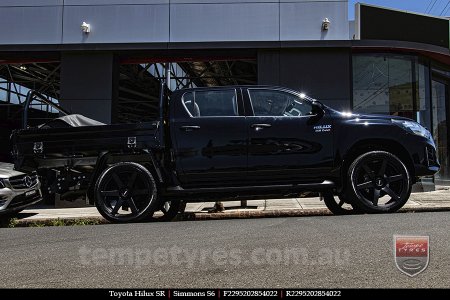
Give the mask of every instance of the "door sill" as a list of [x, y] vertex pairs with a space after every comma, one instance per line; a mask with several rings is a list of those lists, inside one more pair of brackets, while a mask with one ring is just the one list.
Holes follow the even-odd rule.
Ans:
[[336, 187], [334, 183], [328, 180], [324, 180], [324, 181], [316, 183], [289, 184], [285, 185], [276, 185], [254, 186], [223, 187], [199, 188], [195, 188], [185, 189], [179, 186], [170, 187], [166, 189], [167, 193], [172, 194], [192, 194], [215, 193], [238, 192], [249, 192], [253, 191], [256, 193], [267, 191], [285, 190], [292, 191], [311, 191], [328, 189]]

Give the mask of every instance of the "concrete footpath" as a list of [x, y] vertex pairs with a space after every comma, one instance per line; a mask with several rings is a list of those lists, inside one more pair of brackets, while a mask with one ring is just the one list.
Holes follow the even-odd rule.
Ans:
[[[240, 218], [275, 217], [300, 216], [325, 215], [331, 215], [323, 202], [317, 197], [309, 198], [297, 198], [281, 199], [259, 200], [248, 200], [245, 208], [241, 207], [241, 201], [237, 201], [223, 202], [225, 210], [221, 212], [214, 211], [214, 202], [188, 203], [184, 214], [180, 214], [176, 220], [200, 220], [217, 219]], [[95, 207], [73, 208], [50, 208], [42, 206], [36, 206], [25, 210], [17, 216], [17, 223], [25, 223], [42, 222], [60, 219], [63, 220], [94, 219], [101, 223], [107, 223], [97, 211]], [[413, 212], [450, 210], [450, 190], [446, 189], [432, 192], [412, 193], [410, 199], [400, 212]]]

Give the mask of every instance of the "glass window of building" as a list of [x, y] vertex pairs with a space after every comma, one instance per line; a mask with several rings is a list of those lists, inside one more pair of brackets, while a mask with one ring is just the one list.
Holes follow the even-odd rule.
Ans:
[[416, 97], [415, 102], [416, 116], [415, 120], [427, 128], [431, 128], [431, 114], [430, 101], [431, 103], [430, 94], [431, 89], [430, 84], [430, 69], [427, 63], [419, 61], [420, 62], [415, 62], [416, 87], [417, 91], [415, 93]]
[[355, 112], [389, 114], [407, 117], [415, 119], [413, 107], [413, 69], [412, 58], [406, 57], [407, 58], [384, 55], [355, 55], [353, 59], [353, 108]]
[[353, 108], [354, 112], [369, 113], [387, 114], [405, 117], [415, 120], [430, 129], [431, 123], [429, 73], [429, 69], [427, 64], [421, 62], [419, 58], [415, 56], [403, 56], [391, 54], [355, 54], [353, 57]]
[[432, 122], [433, 126], [431, 131], [437, 146], [437, 155], [442, 167], [437, 175], [435, 176], [438, 183], [441, 184], [448, 185], [450, 177], [449, 171], [448, 150], [448, 138], [447, 119], [448, 109], [446, 106], [449, 90], [447, 81], [432, 80]]

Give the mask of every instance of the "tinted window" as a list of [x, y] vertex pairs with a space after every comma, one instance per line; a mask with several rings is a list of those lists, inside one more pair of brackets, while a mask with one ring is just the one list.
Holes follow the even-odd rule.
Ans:
[[186, 108], [189, 112], [191, 116], [195, 117], [218, 116], [237, 116], [238, 114], [236, 94], [235, 90], [222, 90], [220, 91], [199, 91], [191, 92], [184, 94], [183, 98], [183, 102]]
[[249, 90], [249, 93], [255, 116], [298, 116], [311, 115], [312, 107], [310, 103], [293, 94], [281, 91], [267, 90]]
[[190, 114], [190, 115], [194, 117], [198, 117], [199, 115], [199, 111], [198, 106], [195, 105], [194, 100], [194, 93], [192, 92], [188, 92], [190, 93], [185, 93], [182, 100], [184, 105]]

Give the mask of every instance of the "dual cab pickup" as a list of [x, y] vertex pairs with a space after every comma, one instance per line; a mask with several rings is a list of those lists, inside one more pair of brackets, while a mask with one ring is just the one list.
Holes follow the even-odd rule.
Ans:
[[412, 185], [419, 176], [434, 175], [439, 169], [434, 142], [429, 132], [415, 121], [400, 117], [377, 115], [362, 115], [338, 112], [303, 94], [286, 88], [263, 86], [228, 86], [224, 87], [182, 89], [171, 93], [162, 88], [160, 99], [160, 118], [148, 123], [106, 125], [89, 122], [72, 122], [63, 117], [36, 128], [17, 129], [12, 136], [16, 170], [36, 171], [44, 178], [44, 193], [59, 193], [67, 196], [87, 193], [88, 198], [105, 218], [113, 222], [141, 221], [160, 209], [169, 220], [177, 213], [181, 202], [291, 197], [305, 191], [321, 192], [328, 207], [336, 214], [348, 213], [355, 210], [369, 213], [396, 211], [405, 204], [409, 197]]

